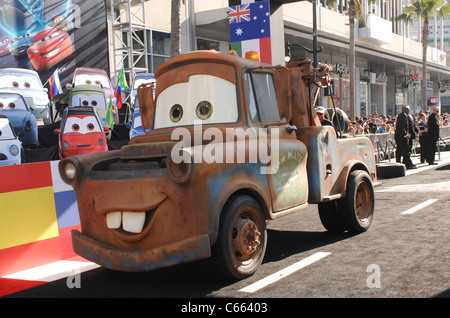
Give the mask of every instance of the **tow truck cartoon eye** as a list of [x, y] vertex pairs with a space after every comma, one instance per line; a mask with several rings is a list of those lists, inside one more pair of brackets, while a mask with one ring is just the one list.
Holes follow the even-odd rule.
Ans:
[[170, 112], [170, 118], [172, 122], [176, 123], [182, 119], [183, 115], [183, 109], [181, 105], [177, 104], [173, 105]]
[[206, 120], [211, 117], [213, 110], [213, 108], [210, 102], [206, 101], [202, 101], [197, 105], [196, 112], [198, 118], [202, 120]]
[[155, 129], [178, 126], [194, 125], [194, 122], [200, 120], [204, 124], [231, 123], [238, 121], [238, 109], [236, 95], [236, 85], [224, 79], [210, 75], [192, 75], [187, 82], [178, 83], [164, 89], [157, 98], [155, 114]]

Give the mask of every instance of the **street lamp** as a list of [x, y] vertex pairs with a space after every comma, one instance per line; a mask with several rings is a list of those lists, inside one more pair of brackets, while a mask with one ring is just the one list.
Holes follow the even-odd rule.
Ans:
[[291, 53], [290, 48], [294, 45], [298, 46], [302, 48], [308, 52], [313, 54], [313, 67], [316, 68], [318, 67], [318, 59], [317, 54], [321, 52], [322, 52], [323, 47], [318, 47], [317, 34], [317, 24], [316, 1], [318, 0], [314, 0], [312, 1], [313, 5], [313, 33], [312, 31], [313, 39], [313, 49], [308, 48], [298, 44], [290, 42], [287, 43], [285, 57], [285, 62], [289, 62], [291, 57]]
[[309, 53], [312, 53], [314, 61], [313, 62], [314, 67], [317, 68], [318, 63], [317, 58], [317, 53], [318, 53], [322, 52], [323, 48], [322, 46], [311, 49], [302, 45], [292, 42], [288, 41], [286, 45], [285, 54], [285, 61], [288, 62], [289, 62], [292, 56], [291, 49], [294, 46], [299, 47], [303, 49]]

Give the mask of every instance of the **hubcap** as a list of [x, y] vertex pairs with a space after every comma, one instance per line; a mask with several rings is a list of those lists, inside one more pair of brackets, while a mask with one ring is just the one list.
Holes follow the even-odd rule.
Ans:
[[260, 245], [260, 240], [261, 234], [257, 226], [253, 221], [249, 219], [239, 218], [236, 223], [236, 225], [233, 230], [232, 239], [232, 244], [234, 253], [236, 258], [242, 261], [248, 259], [257, 249]]
[[371, 213], [370, 194], [368, 185], [364, 183], [361, 183], [358, 187], [356, 194], [355, 201], [355, 208], [357, 217], [360, 221], [364, 221], [369, 217]]

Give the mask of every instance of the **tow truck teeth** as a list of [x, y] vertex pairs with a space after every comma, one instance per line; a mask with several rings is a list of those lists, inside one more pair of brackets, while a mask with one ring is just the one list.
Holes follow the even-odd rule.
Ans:
[[106, 215], [106, 221], [108, 229], [119, 229], [122, 224], [122, 229], [127, 232], [134, 233], [141, 233], [144, 227], [145, 222], [146, 214], [145, 212], [125, 212], [127, 211], [122, 212], [118, 211], [119, 212], [111, 212]]
[[122, 220], [122, 212], [111, 212], [107, 214], [106, 215], [107, 227], [110, 229], [116, 229], [120, 228]]

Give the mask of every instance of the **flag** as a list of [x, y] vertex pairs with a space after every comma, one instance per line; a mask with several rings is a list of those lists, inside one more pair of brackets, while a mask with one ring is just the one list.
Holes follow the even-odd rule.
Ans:
[[229, 22], [230, 24], [235, 23], [240, 23], [243, 21], [250, 21], [250, 13], [249, 4], [244, 4], [246, 5], [238, 5], [234, 7], [230, 7], [229, 10]]
[[110, 97], [110, 100], [108, 108], [106, 115], [106, 123], [109, 127], [112, 131], [114, 127], [114, 121], [113, 108], [112, 97]]
[[272, 60], [271, 48], [270, 15], [269, 1], [267, 0], [266, 1], [262, 1], [229, 7], [228, 15], [230, 30], [231, 49], [236, 51], [240, 56], [244, 56], [247, 51], [256, 51], [260, 54], [260, 61], [271, 64]]
[[127, 84], [126, 78], [125, 75], [124, 68], [122, 65], [122, 68], [119, 74], [118, 80], [118, 84], [119, 82], [122, 90], [123, 89], [125, 90], [129, 88]]
[[116, 87], [116, 89], [114, 93], [114, 95], [116, 99], [116, 107], [119, 109], [123, 108], [122, 107], [122, 102], [121, 87], [120, 82], [119, 82]]
[[57, 95], [61, 94], [63, 90], [62, 89], [58, 73], [58, 69], [57, 69], [48, 80], [50, 88], [50, 94], [51, 98], [52, 98]]

